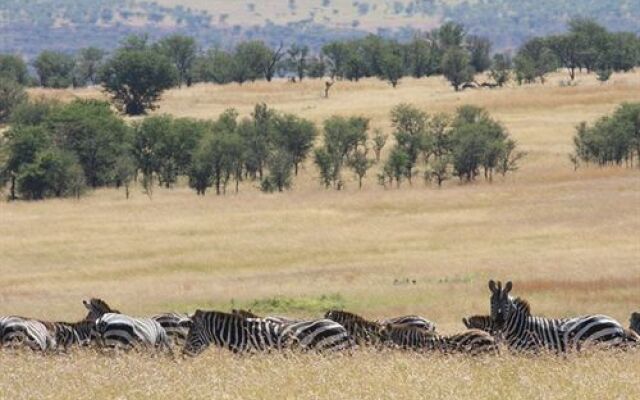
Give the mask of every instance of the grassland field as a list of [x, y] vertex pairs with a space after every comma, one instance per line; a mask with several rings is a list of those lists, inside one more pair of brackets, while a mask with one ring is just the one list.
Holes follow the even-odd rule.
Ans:
[[[482, 106], [505, 125], [527, 155], [517, 173], [488, 183], [462, 184], [449, 180], [441, 190], [418, 181], [412, 186], [385, 190], [376, 183], [377, 165], [369, 174], [361, 191], [349, 173], [345, 191], [327, 191], [321, 187], [314, 167], [309, 161], [295, 181], [293, 191], [273, 195], [261, 194], [252, 183], [243, 183], [239, 194], [199, 197], [183, 184], [174, 190], [156, 189], [151, 200], [136, 187], [130, 200], [115, 189], [99, 190], [79, 200], [0, 203], [0, 314], [18, 314], [51, 320], [77, 320], [84, 315], [81, 299], [100, 296], [117, 308], [135, 315], [209, 308], [251, 307], [260, 312], [318, 317], [328, 307], [345, 308], [372, 318], [415, 313], [434, 319], [443, 333], [462, 331], [461, 317], [489, 312], [488, 278], [514, 281], [514, 294], [529, 299], [536, 314], [559, 317], [587, 313], [605, 313], [626, 324], [632, 311], [640, 311], [640, 171], [623, 167], [574, 169], [569, 160], [575, 124], [605, 115], [623, 101], [640, 101], [640, 72], [614, 75], [611, 81], [602, 85], [591, 75], [579, 75], [577, 87], [560, 87], [564, 74], [553, 75], [547, 84], [454, 93], [442, 78], [404, 79], [396, 90], [380, 80], [336, 83], [329, 99], [322, 98], [323, 81], [256, 83], [223, 86], [203, 85], [167, 91], [156, 113], [213, 119], [230, 106], [247, 116], [257, 101], [320, 123], [330, 115], [361, 115], [371, 118], [371, 125], [390, 134], [389, 109], [404, 101], [430, 112], [451, 112], [464, 103]], [[640, 352], [530, 358], [507, 356], [475, 360], [395, 353], [362, 352], [350, 357], [322, 357], [311, 355], [238, 357], [212, 349], [196, 360], [174, 360], [133, 354], [114, 358], [82, 353], [46, 358], [37, 355], [0, 353], [0, 398], [221, 398], [524, 398], [639, 398]], [[71, 91], [31, 90], [30, 95], [63, 99], [102, 97], [96, 88]]]

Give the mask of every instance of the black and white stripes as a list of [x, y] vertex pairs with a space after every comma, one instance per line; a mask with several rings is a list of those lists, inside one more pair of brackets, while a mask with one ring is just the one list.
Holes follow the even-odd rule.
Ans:
[[434, 352], [446, 354], [457, 353], [471, 355], [499, 353], [499, 347], [506, 346], [510, 351], [539, 353], [544, 350], [556, 353], [584, 350], [591, 347], [598, 348], [640, 346], [640, 313], [631, 313], [629, 329], [623, 328], [620, 323], [608, 316], [597, 314], [571, 318], [551, 319], [532, 315], [529, 303], [522, 299], [509, 296], [513, 284], [489, 281], [491, 315], [478, 315], [462, 319], [468, 330], [452, 335], [438, 334], [434, 323], [425, 318], [413, 315], [377, 320], [369, 320], [359, 315], [341, 310], [329, 310], [322, 319], [303, 320], [277, 316], [261, 317], [250, 311], [233, 309], [231, 313], [198, 310], [192, 315], [182, 313], [163, 313], [148, 317], [132, 317], [112, 308], [103, 300], [95, 298], [83, 302], [87, 312], [86, 318], [76, 322], [51, 322], [17, 316], [0, 317], [0, 348], [24, 348], [43, 353], [66, 352], [73, 348], [93, 347], [148, 351], [165, 350], [174, 355], [172, 347], [181, 347], [184, 354], [193, 356], [201, 353], [211, 345], [238, 353], [295, 350], [321, 352], [345, 351], [361, 347], [409, 349], [424, 353]]
[[190, 355], [196, 355], [200, 353], [211, 344], [228, 349], [234, 352], [264, 351], [273, 349], [278, 350], [297, 348], [305, 350], [324, 351], [331, 351], [348, 349], [354, 345], [353, 340], [341, 325], [330, 320], [319, 320], [285, 323], [259, 318], [247, 318], [237, 314], [230, 314], [221, 312], [197, 310], [192, 317], [192, 325], [184, 349], [184, 353]]
[[512, 298], [509, 294], [512, 288], [512, 283], [508, 281], [503, 289], [500, 282], [496, 284], [493, 280], [489, 282], [489, 287], [492, 293], [490, 302], [491, 308], [491, 317], [494, 323], [502, 327], [502, 335], [509, 346], [518, 349], [540, 348], [559, 353], [581, 350], [587, 346], [595, 345], [602, 346], [615, 346], [635, 341], [617, 321], [610, 317], [603, 315], [587, 315], [578, 317], [561, 319], [550, 319], [531, 315], [530, 306], [525, 300]]

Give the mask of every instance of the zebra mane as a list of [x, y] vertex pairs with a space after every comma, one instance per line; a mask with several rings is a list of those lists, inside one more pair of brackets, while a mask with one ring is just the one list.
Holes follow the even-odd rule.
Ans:
[[518, 297], [514, 299], [512, 297], [511, 299], [512, 301], [518, 310], [519, 310], [528, 316], [532, 315], [531, 314], [531, 307], [528, 301], [522, 298]]
[[337, 310], [330, 310], [325, 314], [325, 318], [327, 318], [331, 319], [330, 316], [338, 317], [341, 316], [345, 318], [350, 319], [362, 324], [375, 324], [374, 322], [370, 321], [363, 317], [354, 313], [348, 312], [349, 311]]
[[233, 309], [231, 313], [231, 314], [243, 317], [244, 318], [262, 318], [251, 311], [243, 309]]
[[213, 316], [221, 318], [225, 318], [239, 321], [243, 321], [248, 318], [237, 314], [236, 314], [219, 311], [212, 311], [196, 310], [196, 311], [191, 318], [195, 321], [196, 319], [205, 317], [206, 316]]

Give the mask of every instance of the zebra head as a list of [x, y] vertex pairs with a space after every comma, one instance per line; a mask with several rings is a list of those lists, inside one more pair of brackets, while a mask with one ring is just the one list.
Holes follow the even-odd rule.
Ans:
[[485, 315], [475, 315], [468, 318], [463, 318], [462, 321], [465, 326], [469, 329], [476, 329], [484, 331], [489, 333], [494, 334], [502, 328], [492, 320], [491, 316]]
[[512, 288], [512, 282], [508, 281], [503, 288], [500, 281], [496, 282], [490, 279], [488, 286], [492, 293], [490, 301], [491, 311], [491, 318], [494, 323], [498, 325], [503, 325], [514, 307], [513, 300], [510, 298], [509, 293]]
[[92, 298], [88, 301], [84, 300], [83, 301], [84, 306], [88, 309], [88, 313], [84, 320], [89, 321], [95, 321], [102, 316], [107, 313], [115, 313], [120, 314], [120, 311], [112, 309], [106, 302], [101, 299], [97, 298]]
[[197, 309], [191, 317], [190, 326], [185, 345], [183, 349], [183, 354], [190, 356], [196, 356], [206, 349], [210, 342], [210, 338], [206, 331], [206, 312]]

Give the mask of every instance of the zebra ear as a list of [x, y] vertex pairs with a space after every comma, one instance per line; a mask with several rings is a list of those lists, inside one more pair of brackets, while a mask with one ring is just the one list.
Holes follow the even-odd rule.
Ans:
[[468, 322], [467, 318], [462, 318], [462, 321], [465, 326], [469, 329], [471, 328], [469, 321]]
[[496, 292], [496, 282], [493, 280], [489, 280], [488, 286], [491, 291], [492, 292]]
[[512, 283], [513, 282], [509, 281], [505, 284], [504, 293], [507, 294], [512, 290]]
[[83, 299], [83, 304], [85, 307], [86, 308], [90, 310], [91, 309], [91, 305], [88, 301], [84, 300]]

